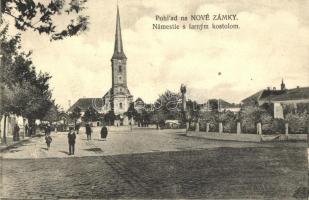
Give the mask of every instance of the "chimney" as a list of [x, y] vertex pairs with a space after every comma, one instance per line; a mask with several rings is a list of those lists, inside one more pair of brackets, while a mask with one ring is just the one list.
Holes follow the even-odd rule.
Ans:
[[68, 103], [69, 109], [71, 106], [71, 100], [69, 100]]
[[270, 87], [267, 87], [268, 92], [270, 89]]
[[297, 89], [301, 88], [299, 87], [301, 86], [297, 86]]

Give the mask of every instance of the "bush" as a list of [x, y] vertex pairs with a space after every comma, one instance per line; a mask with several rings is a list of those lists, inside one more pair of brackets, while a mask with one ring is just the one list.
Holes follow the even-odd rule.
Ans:
[[219, 117], [221, 122], [223, 123], [223, 132], [232, 133], [236, 133], [237, 125], [237, 119], [236, 115], [232, 112], [230, 111], [226, 111], [228, 112], [224, 112], [220, 113], [220, 117]]
[[211, 122], [209, 122], [209, 128], [210, 130], [208, 131], [213, 132], [219, 132], [219, 124], [213, 121]]
[[278, 134], [284, 134], [285, 132], [285, 123], [286, 123], [284, 119], [274, 119], [272, 125], [272, 127], [273, 133]]
[[240, 117], [242, 129], [242, 132], [247, 133], [251, 133], [256, 134], [257, 131], [256, 126], [258, 122], [261, 122], [262, 124], [262, 130], [266, 131], [266, 132], [271, 130], [272, 119], [273, 119], [270, 113], [269, 113], [264, 109], [260, 107], [256, 106], [245, 106], [247, 107], [243, 107], [240, 112]]
[[308, 114], [305, 112], [303, 113], [298, 113], [292, 114], [294, 113], [288, 113], [286, 116], [286, 120], [289, 124], [289, 133], [293, 134], [305, 134], [306, 132], [306, 128], [309, 118]]

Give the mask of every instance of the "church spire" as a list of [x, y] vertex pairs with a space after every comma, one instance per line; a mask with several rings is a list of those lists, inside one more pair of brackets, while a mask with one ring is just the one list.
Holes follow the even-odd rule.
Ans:
[[119, 8], [117, 3], [117, 10], [116, 27], [115, 40], [114, 53], [112, 57], [112, 59], [126, 59], [126, 57], [123, 51], [123, 46], [122, 42], [121, 29], [120, 21]]
[[286, 90], [286, 87], [283, 79], [282, 77], [281, 90]]

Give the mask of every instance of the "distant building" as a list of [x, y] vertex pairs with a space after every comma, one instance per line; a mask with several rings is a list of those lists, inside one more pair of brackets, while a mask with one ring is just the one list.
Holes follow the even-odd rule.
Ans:
[[143, 110], [148, 112], [152, 111], [153, 107], [153, 104], [149, 104], [145, 103], [140, 97], [138, 98], [134, 101], [134, 108], [136, 109], [138, 113], [142, 113]]
[[92, 105], [99, 113], [107, 113], [113, 111], [116, 116], [118, 116], [115, 121], [115, 125], [128, 125], [129, 121], [127, 117], [123, 114], [128, 110], [130, 104], [133, 102], [133, 96], [131, 95], [127, 85], [127, 58], [123, 50], [120, 21], [119, 8], [117, 7], [116, 27], [115, 40], [114, 51], [113, 55], [111, 59], [112, 69], [112, 87], [106, 93], [102, 98], [81, 98], [74, 104], [69, 108], [68, 112], [72, 112], [76, 106], [80, 107], [83, 113]]
[[200, 104], [201, 111], [215, 111], [215, 110], [220, 112], [227, 111], [235, 112], [239, 112], [240, 108], [240, 104], [230, 103], [222, 99], [209, 99], [206, 103], [202, 104]]
[[291, 89], [287, 89], [282, 79], [280, 90], [276, 90], [276, 88], [268, 88], [264, 90], [262, 90], [254, 94], [243, 100], [242, 99], [242, 104], [245, 105], [256, 105], [260, 106], [265, 104], [269, 104], [273, 105], [273, 111], [274, 109], [273, 117], [276, 118], [284, 118], [283, 111], [283, 105], [292, 105], [296, 108], [297, 108], [297, 104], [302, 103], [309, 103], [309, 87], [299, 87]]
[[101, 98], [80, 98], [69, 108], [67, 112], [69, 113], [73, 112], [73, 110], [77, 107], [79, 107], [81, 110], [81, 114], [84, 115], [85, 111], [91, 106], [95, 108], [99, 113], [103, 113], [103, 102]]

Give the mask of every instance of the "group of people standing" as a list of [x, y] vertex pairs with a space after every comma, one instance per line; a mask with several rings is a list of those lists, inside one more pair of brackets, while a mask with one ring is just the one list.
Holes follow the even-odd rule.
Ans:
[[[75, 147], [76, 139], [76, 135], [79, 134], [79, 126], [75, 126], [75, 130], [74, 127], [69, 127], [68, 137], [69, 151], [69, 155], [74, 155], [75, 153]], [[92, 130], [91, 126], [87, 123], [85, 126], [85, 132], [87, 136], [87, 141], [91, 140]], [[102, 140], [106, 140], [106, 139], [108, 132], [107, 127], [105, 126], [103, 126], [100, 131], [101, 137]], [[49, 134], [46, 134], [45, 138], [47, 146], [47, 150], [49, 150], [52, 139], [49, 132]]]

